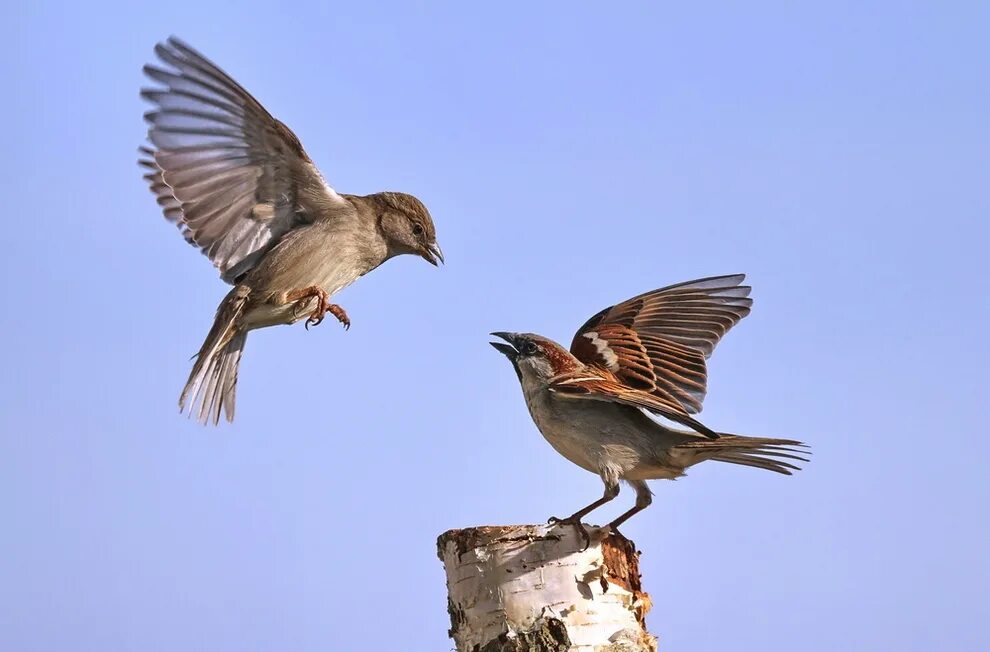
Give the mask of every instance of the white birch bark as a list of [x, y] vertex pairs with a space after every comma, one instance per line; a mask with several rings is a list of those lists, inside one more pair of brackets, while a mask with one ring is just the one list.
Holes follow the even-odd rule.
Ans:
[[583, 542], [572, 526], [523, 525], [482, 527], [448, 531], [438, 538], [438, 554], [446, 567], [451, 633], [459, 652], [655, 652], [657, 640], [646, 631], [644, 617], [651, 604], [648, 595], [640, 590], [638, 555], [632, 543], [620, 535], [603, 537], [604, 531], [591, 529], [591, 544], [582, 552]]

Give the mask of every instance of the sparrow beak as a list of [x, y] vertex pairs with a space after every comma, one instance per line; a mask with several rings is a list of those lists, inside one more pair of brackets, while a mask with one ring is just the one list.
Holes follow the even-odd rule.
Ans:
[[421, 255], [425, 260], [435, 266], [438, 266], [438, 263], [444, 263], [444, 259], [442, 251], [437, 243], [435, 242], [426, 248], [426, 249]]
[[516, 338], [516, 334], [507, 332], [494, 332], [490, 335], [503, 339], [510, 344], [499, 342], [489, 342], [493, 347], [514, 362], [518, 356], [518, 352], [513, 344]]

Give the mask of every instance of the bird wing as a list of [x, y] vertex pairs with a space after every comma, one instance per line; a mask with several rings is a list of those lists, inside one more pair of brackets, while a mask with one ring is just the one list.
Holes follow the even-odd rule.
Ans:
[[144, 74], [164, 87], [143, 89], [141, 95], [156, 106], [145, 115], [151, 147], [142, 148], [141, 164], [147, 171], [145, 176], [167, 219], [177, 224], [188, 241], [202, 250], [220, 271], [223, 279], [232, 283], [245, 273], [291, 229], [349, 205], [326, 183], [293, 132], [270, 114], [254, 97], [213, 63], [174, 36], [154, 48], [164, 67], [145, 65]]
[[151, 191], [156, 197], [166, 219], [179, 227], [182, 234], [190, 244], [196, 245], [190, 236], [188, 227], [184, 223], [181, 203], [175, 197], [171, 188], [163, 180], [162, 171], [154, 161], [155, 150], [142, 145], [139, 149], [141, 156], [139, 163], [145, 170], [144, 179], [148, 184]]
[[629, 387], [610, 376], [609, 372], [592, 367], [588, 367], [583, 370], [562, 374], [550, 380], [549, 390], [561, 396], [574, 399], [593, 400], [617, 403], [645, 410], [684, 425], [714, 440], [720, 435], [689, 415], [681, 404], [669, 398]]
[[751, 310], [752, 299], [748, 298], [751, 288], [740, 284], [746, 275], [738, 274], [706, 278], [664, 287], [635, 297], [601, 311], [586, 322], [577, 332], [571, 344], [571, 353], [587, 365], [608, 371], [624, 390], [648, 395], [665, 406], [677, 405], [684, 416], [700, 412], [707, 390], [707, 360], [722, 336]]

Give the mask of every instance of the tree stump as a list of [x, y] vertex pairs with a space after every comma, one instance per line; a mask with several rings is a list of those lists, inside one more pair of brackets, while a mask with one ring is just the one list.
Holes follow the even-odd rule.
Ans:
[[588, 549], [572, 525], [520, 525], [479, 527], [447, 531], [438, 538], [438, 554], [446, 569], [451, 626], [449, 633], [460, 652], [656, 652], [656, 639], [646, 631], [644, 617], [650, 606], [649, 596], [641, 590], [637, 551], [632, 542], [622, 536], [608, 534], [604, 528], [587, 527], [592, 537]]

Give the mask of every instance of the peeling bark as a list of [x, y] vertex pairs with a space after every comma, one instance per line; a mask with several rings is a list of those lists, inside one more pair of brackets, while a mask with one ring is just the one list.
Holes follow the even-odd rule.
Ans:
[[656, 652], [656, 639], [645, 630], [645, 615], [650, 607], [650, 597], [641, 590], [637, 551], [631, 541], [617, 535], [606, 535], [606, 530], [589, 528], [592, 538], [586, 551], [573, 526], [483, 526], [449, 531], [438, 537], [438, 555], [446, 568], [451, 626], [449, 633], [460, 652]]

